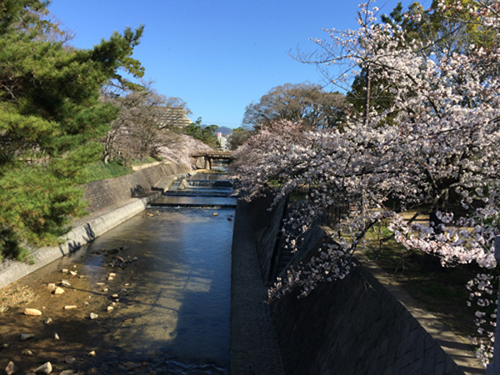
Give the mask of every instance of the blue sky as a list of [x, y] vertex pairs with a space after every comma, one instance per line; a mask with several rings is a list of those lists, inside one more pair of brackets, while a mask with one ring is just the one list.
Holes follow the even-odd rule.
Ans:
[[[340, 30], [358, 28], [355, 19], [359, 1], [346, 0], [144, 0], [140, 3], [136, 0], [52, 0], [49, 10], [77, 35], [71, 44], [79, 48], [89, 48], [111, 35], [113, 31], [122, 31], [128, 26], [134, 28], [144, 23], [145, 30], [139, 46], [135, 48], [134, 57], [141, 61], [146, 70], [145, 78], [154, 80], [156, 90], [163, 95], [179, 97], [185, 101], [193, 113], [190, 117], [193, 121], [202, 116], [203, 123], [235, 128], [241, 125], [246, 105], [256, 101], [273, 87], [287, 83], [310, 82], [324, 84], [315, 66], [301, 64], [287, 54], [299, 48], [304, 51], [313, 51], [314, 45], [308, 38], [327, 36], [321, 28], [333, 28]], [[398, 0], [378, 0], [374, 3], [384, 13], [390, 14]], [[422, 0], [423, 6], [430, 6], [431, 0]], [[412, 1], [402, 0], [405, 7]]]

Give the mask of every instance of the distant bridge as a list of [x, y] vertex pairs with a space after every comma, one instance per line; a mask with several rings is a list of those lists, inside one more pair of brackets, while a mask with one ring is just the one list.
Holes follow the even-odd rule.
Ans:
[[191, 156], [196, 158], [196, 167], [199, 169], [211, 169], [211, 167], [213, 160], [226, 160], [230, 161], [234, 159], [232, 152], [228, 151], [191, 151]]

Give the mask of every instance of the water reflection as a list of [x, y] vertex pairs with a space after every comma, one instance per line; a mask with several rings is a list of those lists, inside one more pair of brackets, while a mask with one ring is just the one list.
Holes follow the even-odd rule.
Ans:
[[140, 247], [140, 257], [133, 274], [128, 275], [131, 281], [125, 298], [120, 298], [121, 308], [116, 311], [112, 327], [108, 327], [106, 342], [117, 342], [121, 352], [140, 353], [166, 350], [174, 358], [180, 358], [185, 363], [212, 363], [227, 368], [229, 359], [230, 277], [230, 253], [232, 237], [232, 221], [227, 220], [235, 214], [233, 209], [220, 210], [215, 218], [212, 211], [192, 208], [180, 210], [164, 209], [154, 211], [153, 216], [139, 215], [97, 239], [88, 250], [127, 246]]

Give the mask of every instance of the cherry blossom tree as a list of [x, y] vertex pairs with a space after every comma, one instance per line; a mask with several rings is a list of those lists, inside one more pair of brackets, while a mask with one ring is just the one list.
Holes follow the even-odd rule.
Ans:
[[[271, 180], [277, 182], [276, 202], [294, 191], [307, 191], [306, 202], [287, 221], [293, 220], [299, 231], [287, 237], [287, 246], [297, 248], [297, 238], [311, 226], [315, 218], [341, 199], [349, 201], [350, 211], [330, 234], [331, 240], [302, 267], [291, 270], [269, 290], [270, 301], [298, 287], [305, 297], [321, 282], [343, 278], [353, 266], [352, 256], [370, 228], [382, 220], [388, 221], [397, 241], [405, 246], [439, 257], [443, 266], [475, 262], [486, 270], [470, 283], [469, 287], [481, 286], [473, 294], [480, 297], [491, 280], [488, 271], [496, 267], [493, 245], [494, 237], [500, 233], [499, 218], [500, 192], [500, 81], [493, 67], [498, 66], [500, 54], [499, 46], [470, 45], [462, 51], [435, 54], [425, 41], [406, 38], [404, 30], [390, 23], [378, 24], [375, 15], [377, 8], [371, 8], [370, 2], [360, 5], [359, 29], [340, 32], [327, 29], [328, 39], [314, 39], [322, 51], [313, 62], [327, 66], [341, 64], [344, 70], [333, 82], [347, 85], [360, 74], [367, 74], [366, 101], [362, 114], [353, 110], [341, 129], [325, 129], [303, 133], [297, 130], [301, 125], [288, 122], [275, 123], [274, 127], [257, 135], [239, 150], [241, 182], [248, 199], [263, 193]], [[498, 32], [499, 23], [499, 1], [468, 1], [468, 10], [475, 22], [481, 22], [481, 27]], [[370, 105], [370, 89], [372, 82], [384, 86], [380, 90], [390, 93], [391, 100], [387, 108], [380, 109]], [[431, 220], [425, 225], [403, 220], [401, 213], [416, 207], [427, 207]], [[491, 334], [483, 331], [484, 313], [478, 312], [483, 338], [479, 352], [484, 364], [491, 354]], [[445, 10], [463, 4], [444, 2], [437, 4]]]

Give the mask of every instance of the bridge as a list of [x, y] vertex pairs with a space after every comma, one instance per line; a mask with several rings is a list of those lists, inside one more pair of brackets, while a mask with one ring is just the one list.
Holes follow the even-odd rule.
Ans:
[[215, 151], [212, 150], [208, 151], [195, 151], [191, 152], [191, 157], [196, 158], [196, 169], [211, 169], [212, 164], [213, 160], [226, 160], [230, 161], [233, 160], [232, 152], [228, 151]]

